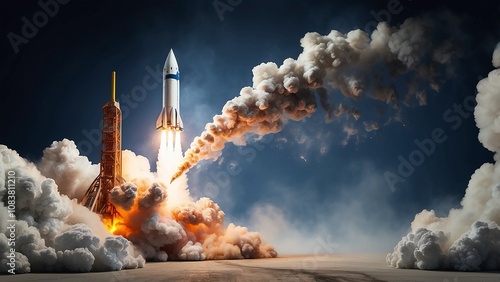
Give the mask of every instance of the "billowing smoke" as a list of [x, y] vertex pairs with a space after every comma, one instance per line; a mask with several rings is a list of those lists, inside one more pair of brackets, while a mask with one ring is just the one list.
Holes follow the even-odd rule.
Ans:
[[[128, 151], [123, 151], [124, 169], [124, 175], [130, 182], [114, 188], [111, 192], [112, 201], [116, 206], [122, 217], [114, 227], [114, 234], [122, 235], [142, 250], [145, 259], [155, 261], [178, 260], [228, 259], [247, 258], [276, 257], [277, 253], [272, 246], [264, 244], [259, 233], [248, 231], [245, 227], [237, 226], [231, 223], [226, 227], [224, 221], [225, 214], [217, 204], [208, 198], [201, 198], [195, 201], [190, 197], [185, 176], [167, 187], [166, 182], [175, 169], [177, 164], [182, 160], [182, 154], [180, 150], [174, 150], [172, 146], [165, 146], [162, 141], [157, 164], [158, 170], [157, 174], [149, 172], [149, 163], [144, 162], [145, 158]], [[130, 164], [134, 169], [126, 168]]]
[[[191, 144], [185, 155], [184, 159], [172, 177], [172, 181], [203, 159], [217, 159], [226, 142], [244, 145], [249, 134], [263, 135], [280, 131], [288, 120], [301, 120], [309, 116], [317, 110], [316, 98], [312, 89], [320, 88], [318, 92], [322, 108], [327, 112], [327, 120], [338, 117], [344, 113], [351, 114], [357, 121], [361, 114], [353, 107], [328, 102], [327, 95], [320, 87], [339, 89], [344, 96], [355, 101], [365, 96], [392, 105], [395, 109], [400, 106], [399, 96], [394, 79], [410, 71], [413, 75], [409, 82], [413, 87], [403, 101], [409, 105], [413, 99], [420, 105], [426, 105], [426, 94], [419, 87], [423, 82], [436, 92], [439, 88], [439, 83], [454, 72], [450, 62], [461, 55], [456, 49], [456, 43], [461, 37], [455, 17], [447, 14], [416, 18], [410, 18], [397, 28], [381, 22], [371, 35], [358, 29], [344, 34], [335, 30], [324, 36], [314, 32], [307, 33], [300, 41], [304, 51], [296, 59], [288, 58], [284, 60], [281, 66], [271, 62], [258, 65], [253, 70], [253, 86], [243, 88], [238, 96], [227, 102], [222, 109], [222, 113], [213, 117], [213, 122], [206, 124], [205, 129]], [[436, 25], [444, 27], [448, 34], [437, 34]], [[375, 126], [368, 126], [367, 130], [376, 130]]]
[[88, 157], [80, 156], [74, 145], [71, 141], [65, 139], [60, 142], [53, 142], [50, 147], [46, 148], [43, 152], [41, 162], [36, 166], [45, 177], [54, 179], [54, 181], [58, 184], [60, 192], [71, 198], [81, 200], [86, 191], [99, 172], [99, 166], [90, 164], [92, 163], [86, 158]]
[[[144, 267], [144, 259], [139, 251], [126, 239], [120, 236], [114, 236], [107, 231], [98, 216], [60, 192], [67, 191], [75, 197], [81, 193], [73, 189], [89, 179], [79, 178], [72, 183], [69, 179], [74, 176], [84, 177], [91, 168], [90, 163], [85, 157], [80, 157], [74, 143], [67, 140], [53, 143], [45, 152], [42, 163], [51, 162], [55, 166], [50, 170], [66, 187], [58, 186], [55, 181], [42, 175], [35, 165], [23, 159], [14, 151], [0, 144], [0, 196], [3, 200], [0, 204], [0, 272], [5, 273], [14, 266], [16, 273], [32, 272], [76, 272], [120, 270], [126, 268]], [[53, 158], [55, 154], [60, 154], [60, 158]], [[11, 181], [7, 181], [9, 176], [14, 176]], [[16, 200], [8, 198], [14, 194]]]
[[[0, 145], [0, 198], [4, 200], [0, 204], [0, 273], [9, 272], [11, 260], [16, 273], [33, 272], [73, 272], [106, 271], [143, 267], [146, 260], [162, 261], [171, 260], [190, 260], [276, 257], [277, 253], [271, 245], [265, 245], [259, 233], [249, 231], [244, 227], [224, 224], [224, 213], [217, 204], [205, 197], [195, 201], [189, 195], [186, 176], [167, 188], [164, 183], [182, 157], [181, 151], [160, 150], [159, 167], [167, 171], [159, 174], [150, 172], [149, 160], [130, 151], [123, 151], [123, 175], [129, 181], [111, 189], [110, 199], [121, 214], [112, 227], [107, 229], [99, 216], [78, 203], [79, 195], [84, 194], [93, 179], [98, 175], [98, 166], [91, 164], [86, 157], [80, 156], [74, 142], [64, 139], [47, 148], [38, 167], [22, 158], [4, 145]], [[9, 190], [15, 191], [15, 203], [9, 203], [8, 177], [15, 173], [15, 187]], [[54, 179], [45, 177], [44, 173], [51, 175]], [[15, 246], [15, 253], [10, 251]], [[14, 221], [10, 214], [15, 215]]]
[[461, 203], [461, 208], [450, 210], [448, 217], [437, 217], [433, 211], [425, 210], [415, 216], [411, 226], [413, 230], [399, 242], [392, 253], [387, 255], [387, 262], [396, 268], [441, 269], [449, 269], [463, 271], [500, 271], [500, 205], [500, 165], [499, 161], [500, 145], [500, 75], [499, 63], [500, 43], [493, 52], [493, 65], [498, 68], [489, 73], [488, 77], [481, 80], [477, 85], [477, 104], [474, 114], [476, 123], [479, 129], [479, 141], [489, 150], [495, 153], [495, 164], [485, 163], [472, 175]]

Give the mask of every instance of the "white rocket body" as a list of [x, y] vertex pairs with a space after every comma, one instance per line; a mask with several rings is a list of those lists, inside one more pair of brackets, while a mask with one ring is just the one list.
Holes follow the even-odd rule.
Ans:
[[183, 125], [180, 113], [180, 90], [179, 69], [173, 50], [171, 49], [166, 59], [163, 72], [163, 102], [161, 112], [156, 122], [156, 130], [162, 130], [183, 131]]

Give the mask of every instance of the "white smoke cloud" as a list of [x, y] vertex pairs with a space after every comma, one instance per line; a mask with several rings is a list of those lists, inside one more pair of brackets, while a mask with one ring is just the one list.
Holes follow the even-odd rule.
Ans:
[[81, 200], [87, 189], [99, 172], [99, 165], [92, 165], [86, 156], [80, 156], [79, 152], [74, 142], [64, 138], [61, 142], [53, 142], [50, 147], [46, 148], [43, 152], [42, 158], [40, 162], [37, 166], [38, 169], [45, 177], [54, 179], [57, 184], [58, 184], [60, 193], [67, 195], [69, 198], [74, 199]]
[[478, 93], [476, 99], [478, 104], [477, 105], [474, 113], [477, 126], [480, 130], [478, 138], [485, 148], [493, 152], [498, 152], [500, 148], [500, 125], [498, 115], [500, 108], [500, 69], [497, 69], [490, 72], [487, 78], [480, 81], [477, 86]]
[[387, 256], [387, 261], [393, 266], [399, 268], [416, 268], [429, 270], [441, 268], [445, 257], [443, 254], [442, 247], [447, 239], [445, 235], [442, 231], [434, 232], [425, 228], [421, 228], [412, 233], [409, 234], [400, 241], [395, 248], [396, 251]]
[[[0, 168], [3, 177], [10, 171], [14, 171], [16, 179], [15, 190], [16, 194], [15, 211], [16, 218], [15, 229], [16, 273], [20, 273], [32, 271], [39, 272], [58, 272], [65, 271], [76, 272], [114, 270], [142, 267], [144, 263], [142, 256], [122, 237], [116, 237], [98, 227], [95, 231], [90, 228], [102, 224], [97, 216], [85, 216], [93, 213], [87, 209], [78, 205], [75, 200], [71, 200], [68, 196], [59, 194], [58, 186], [53, 179], [42, 176], [35, 166], [23, 159], [15, 152], [0, 144], [0, 153], [1, 157]], [[91, 165], [77, 160], [82, 160], [78, 155], [74, 143], [64, 140], [62, 144], [54, 143], [46, 150], [47, 162], [58, 150], [68, 162], [58, 161], [53, 164], [71, 175], [83, 175]], [[8, 244], [7, 236], [0, 236], [0, 261], [6, 262], [10, 250], [5, 249]], [[0, 185], [0, 194], [5, 195], [6, 189], [4, 180]], [[57, 176], [63, 183], [67, 183], [68, 176], [62, 174]], [[81, 170], [65, 168], [79, 162]], [[8, 215], [7, 210], [2, 202], [0, 206], [3, 215]], [[0, 272], [7, 272], [8, 267], [5, 263], [0, 266]], [[7, 227], [2, 223], [0, 232], [7, 235]], [[76, 209], [80, 214], [74, 215]], [[70, 189], [66, 191], [77, 192]]]
[[204, 254], [202, 245], [198, 242], [194, 244], [192, 241], [189, 241], [180, 251], [177, 257], [181, 260], [188, 260], [192, 261], [201, 260], [205, 260], [205, 254]]
[[387, 255], [387, 262], [395, 267], [402, 268], [435, 269], [449, 269], [461, 271], [487, 271], [500, 270], [500, 229], [498, 225], [500, 221], [500, 165], [498, 161], [500, 149], [500, 113], [500, 69], [495, 69], [489, 73], [488, 77], [481, 80], [477, 85], [478, 93], [476, 97], [477, 105], [474, 112], [475, 120], [479, 130], [478, 138], [485, 148], [495, 153], [495, 164], [485, 163], [472, 175], [461, 203], [461, 207], [457, 209], [451, 209], [447, 217], [437, 217], [433, 211], [425, 210], [415, 216], [412, 226], [412, 231], [399, 242], [392, 253]]
[[[225, 104], [220, 115], [213, 116], [213, 122], [207, 123], [203, 132], [193, 140], [176, 172], [172, 175], [172, 181], [203, 159], [218, 159], [226, 142], [232, 142], [238, 145], [244, 145], [248, 134], [262, 135], [279, 132], [288, 120], [301, 120], [312, 115], [317, 110], [316, 98], [312, 90], [326, 85], [340, 90], [344, 96], [357, 100], [366, 93], [369, 98], [383, 101], [397, 108], [398, 94], [392, 83], [383, 82], [388, 77], [395, 77], [408, 72], [415, 72], [415, 81], [421, 79], [428, 82], [430, 87], [437, 91], [439, 82], [451, 71], [450, 63], [460, 56], [450, 38], [450, 34], [445, 35], [443, 41], [436, 41], [436, 24], [441, 24], [452, 33], [457, 31], [456, 19], [446, 14], [444, 20], [439, 17], [409, 18], [398, 28], [391, 27], [384, 23], [380, 23], [375, 31], [370, 35], [360, 30], [351, 31], [346, 34], [333, 30], [327, 35], [323, 36], [315, 32], [307, 33], [300, 41], [303, 50], [297, 59], [286, 58], [280, 67], [274, 62], [263, 63], [253, 68], [253, 86], [241, 89], [240, 94]], [[328, 102], [326, 92], [320, 89], [318, 93], [321, 105], [326, 111], [327, 121], [344, 113], [346, 109]], [[357, 121], [360, 117], [360, 113], [353, 107], [349, 112]], [[426, 105], [425, 95], [418, 94], [419, 105]], [[446, 69], [444, 76], [440, 68]], [[460, 37], [454, 34], [456, 41]]]
[[482, 271], [480, 270], [492, 271], [500, 269], [500, 229], [495, 222], [487, 222], [477, 221], [471, 226], [471, 230], [464, 234], [459, 240], [455, 241], [450, 249], [449, 259], [450, 263], [454, 270], [465, 271]]
[[494, 49], [492, 61], [493, 66], [497, 68], [500, 68], [500, 44], [499, 42], [496, 46], [496, 48]]

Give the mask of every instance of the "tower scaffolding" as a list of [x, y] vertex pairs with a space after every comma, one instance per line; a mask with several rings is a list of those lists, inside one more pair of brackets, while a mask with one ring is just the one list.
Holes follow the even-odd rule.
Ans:
[[122, 176], [122, 153], [121, 146], [122, 116], [119, 103], [116, 100], [116, 72], [112, 71], [111, 96], [111, 101], [107, 102], [103, 107], [103, 118], [102, 137], [100, 155], [100, 170], [99, 174], [92, 183], [82, 199], [80, 203], [94, 212], [99, 214], [105, 219], [112, 224], [117, 217], [121, 217], [117, 210], [110, 201], [109, 195], [111, 190], [115, 187], [125, 182]]

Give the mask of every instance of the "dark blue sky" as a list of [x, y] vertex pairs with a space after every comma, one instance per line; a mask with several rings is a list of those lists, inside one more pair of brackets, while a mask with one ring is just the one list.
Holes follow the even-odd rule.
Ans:
[[[43, 8], [34, 1], [1, 1], [0, 17], [1, 43], [0, 91], [1, 95], [0, 142], [17, 151], [21, 156], [36, 162], [52, 141], [67, 138], [75, 141], [82, 152], [94, 163], [99, 161], [99, 148], [92, 144], [102, 116], [101, 107], [109, 98], [110, 72], [115, 69], [118, 74], [117, 96], [124, 112], [123, 127], [123, 148], [145, 156], [155, 165], [159, 139], [154, 124], [161, 107], [161, 84], [151, 77], [163, 64], [170, 48], [174, 49], [181, 71], [181, 109], [185, 130], [182, 142], [184, 150], [227, 101], [237, 95], [242, 87], [252, 84], [252, 68], [262, 62], [272, 61], [279, 64], [288, 57], [296, 58], [301, 51], [300, 40], [306, 32], [314, 31], [327, 35], [332, 28], [344, 32], [359, 28], [364, 30], [376, 21], [374, 14], [387, 8], [388, 1], [87, 1], [74, 0], [59, 5], [59, 10], [18, 46], [18, 53], [9, 40], [9, 33], [22, 34], [24, 16], [30, 22]], [[453, 106], [463, 104], [467, 97], [475, 94], [477, 81], [491, 70], [491, 53], [500, 38], [500, 5], [489, 1], [448, 1], [430, 2], [400, 0], [401, 12], [390, 16], [390, 24], [396, 26], [409, 17], [420, 16], [431, 11], [450, 11], [462, 20], [461, 29], [468, 38], [460, 46], [463, 56], [456, 63], [454, 78], [442, 84], [439, 92], [428, 91], [427, 106], [402, 107], [399, 113], [402, 122], [392, 122], [373, 132], [364, 132], [344, 145], [343, 124], [348, 124], [362, 129], [362, 120], [325, 123], [323, 110], [319, 108], [313, 117], [300, 122], [289, 122], [282, 132], [254, 142], [242, 149], [228, 144], [219, 163], [204, 162], [189, 172], [191, 193], [195, 196], [209, 195], [222, 206], [228, 218], [242, 224], [252, 224], [252, 213], [259, 208], [271, 206], [278, 209], [290, 228], [306, 233], [310, 230], [330, 234], [340, 242], [348, 242], [351, 233], [392, 234], [384, 246], [394, 244], [403, 235], [415, 213], [425, 208], [434, 209], [441, 215], [459, 204], [471, 174], [483, 163], [492, 160], [492, 154], [482, 147], [477, 139], [478, 132], [472, 115], [458, 118]], [[401, 156], [406, 159], [418, 148], [414, 141], [430, 138], [436, 128], [441, 128], [447, 138], [404, 180], [392, 189], [383, 176], [386, 171], [397, 172]], [[357, 105], [363, 115], [387, 110], [382, 103], [361, 100]], [[238, 4], [220, 15], [214, 5], [229, 2]], [[126, 98], [145, 85], [145, 79], [150, 87], [138, 98]], [[346, 100], [336, 89], [328, 93], [331, 101]], [[395, 113], [378, 115], [381, 126]], [[442, 117], [450, 108], [453, 112], [447, 120]]]

